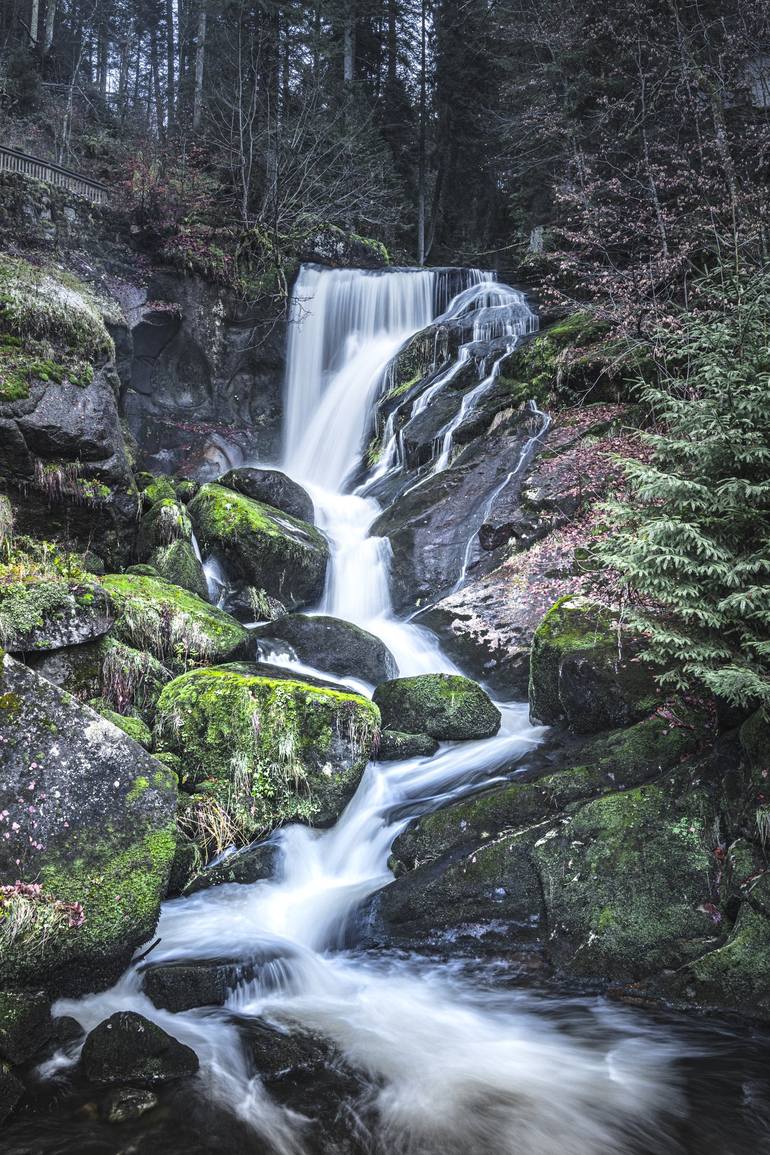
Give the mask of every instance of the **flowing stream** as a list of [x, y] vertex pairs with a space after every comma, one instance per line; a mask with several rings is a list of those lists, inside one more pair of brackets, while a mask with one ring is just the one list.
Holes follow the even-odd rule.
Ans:
[[[353, 1109], [349, 1150], [408, 1155], [615, 1155], [675, 1150], [656, 1139], [683, 1108], [674, 1068], [684, 1049], [665, 1026], [599, 1000], [559, 1000], [504, 982], [460, 959], [447, 961], [350, 949], [351, 916], [364, 899], [392, 879], [386, 863], [393, 839], [414, 817], [501, 775], [537, 745], [543, 732], [529, 724], [526, 704], [501, 703], [503, 726], [495, 739], [443, 745], [435, 757], [369, 765], [352, 801], [334, 828], [321, 831], [295, 824], [279, 832], [280, 864], [273, 879], [249, 885], [223, 885], [164, 904], [152, 963], [213, 959], [273, 959], [232, 993], [227, 1006], [173, 1014], [156, 1009], [142, 991], [142, 968], [133, 965], [112, 990], [56, 1006], [89, 1030], [117, 1010], [137, 1010], [198, 1051], [204, 1094], [253, 1128], [257, 1150], [289, 1155], [312, 1150], [312, 1126], [271, 1099], [251, 1065], [238, 1024], [252, 1017], [322, 1033], [366, 1080], [366, 1102]], [[522, 296], [471, 270], [462, 281], [439, 272], [406, 270], [377, 273], [305, 269], [299, 275], [289, 344], [284, 469], [312, 493], [320, 526], [329, 538], [333, 557], [321, 611], [355, 622], [381, 637], [393, 652], [402, 675], [455, 670], [430, 632], [394, 618], [388, 592], [389, 543], [367, 534], [380, 506], [362, 492], [348, 492], [390, 361], [408, 337], [448, 310], [478, 310], [490, 337], [508, 330], [508, 344], [536, 321], [522, 316]], [[47, 1074], [57, 1073], [75, 1060], [72, 1049], [53, 1058]]]

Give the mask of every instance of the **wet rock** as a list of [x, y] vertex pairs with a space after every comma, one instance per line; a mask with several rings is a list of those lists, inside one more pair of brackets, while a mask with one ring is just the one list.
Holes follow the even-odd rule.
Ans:
[[654, 709], [659, 699], [652, 672], [634, 657], [634, 639], [622, 631], [616, 616], [607, 609], [581, 597], [567, 597], [556, 603], [545, 617], [535, 633], [531, 655], [530, 706], [532, 717], [547, 724], [563, 724], [578, 732], [592, 732], [633, 723]]
[[203, 1006], [223, 1006], [229, 994], [241, 982], [253, 980], [258, 964], [233, 961], [227, 962], [151, 966], [144, 972], [143, 983], [145, 992], [156, 1007], [174, 1012], [180, 1012]]
[[26, 929], [11, 942], [0, 934], [0, 986], [42, 985], [55, 991], [79, 992], [115, 978], [135, 948], [152, 934], [164, 894], [176, 843], [177, 778], [129, 737], [69, 695], [6, 655], [0, 670], [0, 747], [3, 764], [0, 805], [9, 838], [0, 839], [0, 883], [12, 888], [3, 901], [18, 905], [27, 920]]
[[272, 841], [266, 841], [240, 850], [228, 855], [218, 864], [195, 875], [184, 888], [185, 893], [193, 893], [216, 885], [232, 883], [249, 884], [273, 877], [276, 871], [280, 855], [279, 845]]
[[313, 502], [310, 496], [300, 485], [278, 470], [243, 467], [228, 472], [218, 479], [218, 484], [263, 504], [282, 511], [299, 520], [313, 525], [315, 519]]
[[0, 1063], [0, 1126], [18, 1104], [24, 1093], [24, 1086], [11, 1072], [4, 1064]]
[[398, 760], [417, 757], [430, 757], [438, 751], [439, 744], [436, 739], [427, 734], [409, 734], [393, 730], [382, 730], [377, 755], [378, 760], [383, 761]]
[[49, 651], [85, 643], [101, 637], [109, 631], [114, 620], [106, 592], [96, 583], [70, 583], [63, 581], [14, 582], [0, 587], [0, 637], [6, 650], [13, 653]]
[[121, 1087], [109, 1093], [101, 1105], [101, 1115], [109, 1123], [118, 1124], [137, 1119], [157, 1106], [159, 1101], [157, 1095], [145, 1088], [129, 1087]]
[[374, 685], [396, 677], [398, 672], [395, 660], [383, 642], [374, 635], [351, 623], [325, 615], [311, 616], [291, 614], [260, 628], [256, 636], [282, 640], [289, 644], [302, 662], [340, 676], [351, 676]]
[[389, 681], [377, 686], [373, 699], [380, 708], [384, 728], [417, 734], [427, 734], [442, 741], [492, 737], [499, 730], [501, 719], [500, 713], [479, 685], [459, 675], [429, 674]]
[[98, 1025], [87, 1037], [82, 1050], [80, 1063], [85, 1076], [89, 1081], [102, 1086], [119, 1085], [128, 1081], [148, 1088], [194, 1075], [198, 1071], [199, 1063], [195, 1052], [158, 1026], [135, 1012], [118, 1012]]
[[206, 799], [216, 799], [233, 821], [240, 841], [250, 840], [285, 821], [298, 818], [320, 822], [335, 820], [352, 795], [371, 753], [379, 723], [379, 711], [371, 702], [357, 694], [313, 686], [298, 680], [257, 676], [237, 666], [194, 670], [167, 685], [159, 699], [156, 738], [160, 747], [182, 754], [191, 785], [205, 784], [205, 795], [192, 801], [205, 807]]
[[[168, 485], [172, 496], [156, 500], [140, 520], [137, 536], [136, 555], [139, 561], [155, 564], [151, 558], [153, 550], [167, 546], [176, 541], [191, 541], [192, 525], [184, 505], [176, 499], [173, 488], [167, 478], [163, 479]], [[156, 487], [154, 483], [143, 495], [144, 499]]]
[[223, 557], [229, 570], [241, 579], [279, 599], [291, 610], [317, 602], [323, 593], [329, 550], [325, 538], [311, 525], [221, 486], [205, 485], [188, 507], [201, 547], [205, 551], [215, 551]]
[[11, 990], [0, 992], [0, 1058], [14, 1064], [24, 1063], [37, 1053], [55, 1033], [55, 1025], [50, 1013], [50, 998], [43, 992]]

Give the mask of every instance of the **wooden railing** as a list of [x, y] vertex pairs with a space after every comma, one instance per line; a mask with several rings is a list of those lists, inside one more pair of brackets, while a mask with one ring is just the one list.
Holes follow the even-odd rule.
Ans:
[[18, 150], [0, 145], [0, 170], [21, 173], [66, 189], [76, 194], [99, 204], [105, 203], [110, 195], [108, 186], [57, 165], [26, 154]]

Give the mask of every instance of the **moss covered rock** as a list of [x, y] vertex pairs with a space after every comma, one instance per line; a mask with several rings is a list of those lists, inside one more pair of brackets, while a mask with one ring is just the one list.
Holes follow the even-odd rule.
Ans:
[[589, 733], [630, 724], [650, 713], [659, 699], [651, 671], [634, 658], [633, 640], [620, 629], [617, 616], [607, 609], [580, 597], [566, 597], [555, 604], [546, 615], [535, 633], [531, 653], [529, 696], [532, 717], [545, 724], [564, 725], [577, 732]]
[[150, 555], [151, 564], [156, 573], [165, 580], [194, 594], [204, 601], [208, 601], [208, 588], [202, 564], [189, 540], [179, 539], [168, 545], [156, 548]]
[[325, 539], [314, 527], [287, 514], [218, 485], [204, 486], [188, 507], [201, 547], [205, 550], [215, 550], [223, 556], [228, 567], [236, 576], [278, 598], [291, 610], [317, 602], [323, 593], [329, 550]]
[[81, 991], [115, 979], [135, 948], [152, 934], [167, 884], [176, 842], [176, 777], [117, 728], [43, 678], [6, 656], [0, 672], [0, 744], [4, 771], [0, 788], [0, 811], [7, 836], [0, 839], [0, 885], [5, 886], [0, 903], [0, 986], [22, 985], [31, 981], [56, 991]]
[[137, 538], [137, 557], [142, 561], [149, 561], [154, 550], [180, 540], [190, 542], [192, 535], [192, 525], [185, 506], [172, 497], [159, 500], [153, 503], [140, 520]]
[[453, 740], [487, 738], [497, 734], [502, 716], [479, 684], [459, 675], [429, 674], [388, 681], [378, 686], [374, 695], [374, 702], [380, 707], [384, 728], [417, 734], [425, 733], [438, 740]]
[[555, 964], [573, 974], [616, 979], [636, 979], [691, 961], [714, 943], [714, 927], [709, 906], [718, 900], [714, 801], [693, 772], [681, 771], [671, 779], [589, 801], [551, 826], [536, 843], [534, 855], [541, 878], [549, 926], [549, 948]]
[[50, 1000], [44, 992], [20, 990], [0, 991], [0, 1059], [16, 1064], [26, 1062], [54, 1035], [54, 1022], [50, 1013]]
[[95, 711], [122, 731], [147, 750], [151, 750], [153, 742], [152, 733], [149, 727], [141, 718], [131, 715], [123, 715], [111, 709], [102, 700], [96, 699], [89, 703]]
[[296, 482], [278, 470], [250, 468], [240, 468], [229, 471], [219, 479], [218, 484], [235, 491], [256, 501], [282, 511], [293, 517], [310, 524], [314, 524], [314, 506], [310, 495]]
[[439, 747], [438, 741], [427, 734], [410, 734], [392, 730], [383, 730], [377, 752], [377, 758], [381, 761], [388, 761], [399, 760], [416, 757], [429, 757], [436, 753]]
[[165, 581], [143, 576], [122, 574], [105, 576], [101, 581], [112, 599], [116, 613], [114, 635], [129, 646], [147, 652], [170, 669], [179, 670], [196, 665], [218, 662], [246, 655], [249, 649], [249, 634], [235, 619], [187, 591]]
[[86, 643], [107, 633], [113, 622], [109, 599], [103, 589], [95, 582], [73, 582], [35, 579], [28, 581], [0, 584], [0, 643], [10, 652], [35, 652], [56, 650], [64, 647]]
[[212, 798], [229, 814], [239, 841], [245, 842], [285, 821], [296, 818], [325, 823], [337, 817], [353, 793], [371, 753], [378, 730], [379, 712], [372, 703], [357, 695], [308, 685], [300, 681], [253, 676], [236, 667], [221, 667], [189, 672], [166, 686], [159, 701], [156, 736], [159, 747], [184, 754], [186, 770], [202, 795]]

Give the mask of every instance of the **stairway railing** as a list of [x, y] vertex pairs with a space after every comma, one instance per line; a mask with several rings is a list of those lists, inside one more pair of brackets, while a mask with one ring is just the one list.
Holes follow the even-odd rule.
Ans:
[[12, 148], [0, 145], [0, 170], [21, 173], [66, 189], [93, 202], [100, 204], [106, 203], [109, 198], [109, 190], [108, 186], [58, 165], [45, 161]]

